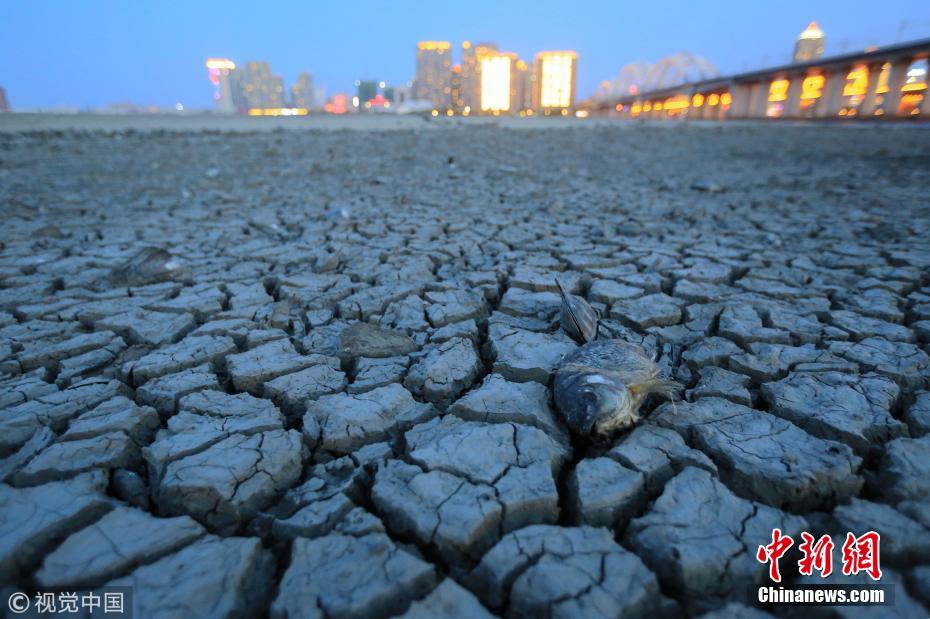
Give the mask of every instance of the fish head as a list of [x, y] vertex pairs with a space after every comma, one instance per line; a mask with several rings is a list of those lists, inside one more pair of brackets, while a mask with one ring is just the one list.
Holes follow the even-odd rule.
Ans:
[[633, 407], [633, 397], [628, 388], [621, 382], [599, 374], [592, 374], [584, 377], [580, 390], [580, 403], [583, 408], [580, 427], [584, 434], [604, 434], [615, 428], [626, 424], [618, 423], [628, 417], [632, 419]]

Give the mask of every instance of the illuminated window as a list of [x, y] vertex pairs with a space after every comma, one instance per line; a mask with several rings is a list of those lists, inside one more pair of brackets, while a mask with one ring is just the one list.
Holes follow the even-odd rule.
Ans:
[[770, 102], [776, 102], [785, 101], [787, 98], [787, 93], [790, 83], [788, 79], [777, 79], [772, 82], [770, 86], [768, 100]]
[[666, 100], [664, 104], [664, 109], [670, 113], [675, 113], [688, 108], [689, 106], [689, 98], [684, 95], [679, 95]]
[[821, 75], [813, 75], [806, 77], [802, 83], [802, 92], [800, 97], [802, 101], [810, 101], [815, 100], [821, 97], [824, 84], [824, 77]]
[[843, 96], [862, 96], [866, 94], [869, 73], [866, 65], [860, 65], [853, 68], [846, 78], [847, 80], [843, 92]]
[[902, 92], [908, 92], [910, 93], [923, 91], [928, 88], [927, 77], [927, 69], [921, 66], [922, 62], [914, 62], [908, 69], [905, 83], [902, 88]]
[[902, 96], [897, 113], [900, 116], [917, 116], [920, 112], [920, 106], [924, 98], [925, 94], [920, 92], [908, 92]]
[[694, 95], [692, 99], [692, 103], [693, 107], [698, 108], [702, 106], [704, 102], [704, 96], [699, 93]]

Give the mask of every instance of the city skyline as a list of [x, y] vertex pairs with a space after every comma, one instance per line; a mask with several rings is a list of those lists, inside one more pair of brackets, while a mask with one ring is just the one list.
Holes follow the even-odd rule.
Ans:
[[[683, 49], [709, 58], [725, 73], [789, 60], [797, 33], [815, 19], [826, 33], [826, 54], [923, 36], [930, 32], [930, 16], [923, 3], [906, 0], [886, 3], [880, 12], [836, 2], [806, 3], [788, 0], [775, 12], [734, 2], [717, 2], [696, 7], [687, 2], [664, 6], [671, 11], [594, 2], [581, 10], [543, 1], [532, 11], [477, 1], [472, 10], [461, 14], [441, 6], [429, 11], [405, 10], [405, 4], [312, 8], [285, 2], [260, 12], [208, 2], [185, 8], [156, 5], [133, 7], [106, 1], [84, 3], [81, 8], [40, 2], [7, 7], [0, 28], [0, 56], [17, 59], [0, 67], [0, 80], [13, 108], [69, 106], [96, 107], [121, 101], [170, 107], [179, 102], [190, 108], [212, 108], [212, 90], [203, 77], [203, 60], [208, 57], [266, 60], [289, 86], [306, 71], [329, 93], [352, 92], [355, 80], [374, 78], [393, 84], [406, 84], [416, 75], [412, 48], [421, 40], [464, 41], [492, 41], [530, 63], [538, 50], [575, 49], [583, 60], [578, 67], [576, 100], [591, 96], [601, 81], [614, 77], [626, 63], [641, 60], [652, 62]], [[81, 31], [69, 27], [80, 19]], [[458, 53], [452, 63], [461, 64]]]

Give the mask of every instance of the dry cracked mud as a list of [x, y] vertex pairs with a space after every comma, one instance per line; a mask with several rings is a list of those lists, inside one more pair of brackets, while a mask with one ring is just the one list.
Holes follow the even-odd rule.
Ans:
[[[169, 132], [42, 131], [0, 134], [0, 584], [15, 587], [133, 585], [136, 616], [405, 617], [757, 617], [774, 609], [749, 607], [748, 590], [767, 573], [753, 557], [773, 529], [835, 534], [879, 526], [886, 574], [897, 584], [895, 616], [927, 616], [930, 554], [930, 129], [917, 127], [782, 125], [604, 125], [530, 129], [424, 124], [424, 128], [380, 131]], [[683, 400], [674, 405], [649, 400], [642, 425], [602, 442], [571, 436], [551, 406], [551, 370], [575, 344], [559, 330], [556, 278], [600, 311], [602, 336], [636, 340], [683, 386]]]

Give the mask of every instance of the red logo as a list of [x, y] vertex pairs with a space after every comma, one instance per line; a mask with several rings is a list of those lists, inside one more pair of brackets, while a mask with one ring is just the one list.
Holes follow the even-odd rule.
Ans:
[[842, 548], [843, 564], [842, 570], [844, 575], [854, 575], [864, 570], [873, 580], [879, 580], [882, 575], [879, 556], [880, 552], [880, 535], [876, 532], [870, 531], [857, 538], [849, 531]]
[[[870, 531], [857, 538], [852, 532], [848, 532], [842, 548], [842, 573], [847, 576], [865, 572], [875, 581], [879, 581], [882, 575], [880, 564], [880, 535], [874, 531]], [[817, 539], [808, 532], [801, 532], [802, 542], [797, 546], [803, 557], [798, 561], [799, 574], [810, 576], [816, 569], [824, 579], [832, 574], [834, 544], [829, 535], [824, 535]], [[772, 539], [770, 544], [758, 546], [756, 557], [761, 564], [769, 564], [769, 578], [774, 582], [781, 582], [779, 561], [794, 544], [794, 540], [791, 536], [782, 534], [781, 529], [775, 528], [772, 532]]]
[[771, 580], [775, 582], [781, 582], [781, 578], [778, 561], [790, 548], [794, 543], [793, 539], [789, 536], [783, 536], [780, 529], [774, 528], [772, 534], [772, 542], [765, 546], [759, 546], [757, 552], [757, 560], [761, 563], [770, 563], [769, 568], [769, 575]]

